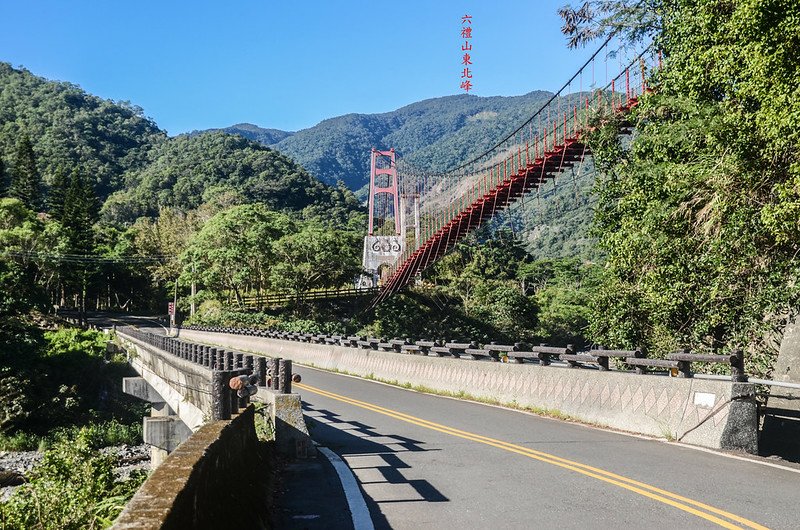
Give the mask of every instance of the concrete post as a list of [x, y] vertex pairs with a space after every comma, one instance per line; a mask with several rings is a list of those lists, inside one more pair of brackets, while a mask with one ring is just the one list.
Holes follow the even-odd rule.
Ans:
[[190, 437], [193, 432], [176, 416], [170, 415], [168, 416], [145, 417], [143, 427], [143, 438], [145, 442], [151, 446], [151, 467], [154, 468], [161, 464], [168, 454], [174, 450], [181, 443]]
[[267, 360], [263, 356], [259, 356], [255, 359], [256, 367], [256, 373], [258, 374], [259, 378], [258, 386], [262, 387], [266, 386], [267, 378]]
[[267, 360], [268, 373], [271, 380], [271, 385], [270, 385], [273, 390], [279, 390], [278, 374], [279, 358], [271, 358]]
[[281, 359], [279, 363], [279, 379], [280, 383], [279, 392], [287, 394], [291, 393], [292, 375], [292, 361], [288, 359]]
[[233, 370], [234, 368], [234, 359], [233, 352], [225, 350], [225, 369], [228, 370]]
[[230, 372], [217, 370], [212, 373], [212, 418], [215, 420], [229, 420], [231, 417], [231, 395], [229, 387], [231, 376]]
[[219, 370], [225, 370], [225, 363], [224, 350], [220, 348], [216, 350], [216, 369]]

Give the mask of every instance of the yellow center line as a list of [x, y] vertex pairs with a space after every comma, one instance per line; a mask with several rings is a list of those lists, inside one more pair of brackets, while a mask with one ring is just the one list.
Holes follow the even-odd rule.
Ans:
[[669, 505], [707, 520], [725, 528], [736, 529], [741, 527], [710, 514], [716, 514], [756, 530], [769, 530], [765, 526], [728, 512], [668, 491], [601, 469], [522, 446], [457, 429], [366, 402], [361, 401], [297, 382], [295, 386], [311, 392], [394, 418], [399, 420], [453, 436], [491, 446], [531, 458], [576, 472], [620, 487], [665, 504]]

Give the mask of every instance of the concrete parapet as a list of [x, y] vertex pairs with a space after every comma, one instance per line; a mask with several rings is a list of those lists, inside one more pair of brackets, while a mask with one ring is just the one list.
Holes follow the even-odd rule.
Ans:
[[127, 350], [130, 364], [140, 375], [147, 387], [138, 381], [131, 380], [123, 383], [132, 392], [137, 392], [150, 401], [151, 394], [158, 395], [162, 399], [153, 399], [166, 402], [169, 406], [192, 431], [196, 431], [211, 415], [212, 408], [211, 389], [211, 370], [175, 356], [168, 355], [141, 341], [118, 331], [117, 335]]
[[717, 449], [734, 449], [757, 453], [757, 415], [752, 384], [690, 378], [685, 379], [611, 371], [575, 370], [535, 364], [513, 364], [472, 361], [349, 348], [337, 345], [298, 342], [231, 334], [181, 330], [182, 337], [189, 340], [289, 359], [301, 364], [420, 387], [455, 395], [464, 394], [501, 403], [558, 413], [585, 422], [627, 431], [671, 439]]
[[311, 449], [312, 444], [303, 415], [299, 394], [285, 394], [261, 386], [254, 398], [266, 404], [269, 410], [271, 420], [275, 430], [276, 449], [283, 455], [305, 458], [312, 453]]
[[220, 420], [204, 426], [176, 449], [150, 476], [127, 505], [112, 527], [118, 530], [165, 530], [239, 528], [263, 529], [268, 527], [269, 507], [265, 500], [270, 498], [268, 491], [273, 459], [258, 443], [254, 427], [253, 408], [250, 407], [231, 420]]

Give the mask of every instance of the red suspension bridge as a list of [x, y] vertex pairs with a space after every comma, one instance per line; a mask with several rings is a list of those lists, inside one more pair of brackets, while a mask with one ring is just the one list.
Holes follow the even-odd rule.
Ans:
[[[587, 134], [605, 120], [628, 112], [648, 89], [647, 79], [660, 64], [660, 56], [652, 46], [630, 59], [623, 49], [613, 49], [610, 37], [571, 78], [529, 119], [495, 146], [477, 157], [445, 173], [432, 174], [411, 170], [398, 170], [398, 187], [402, 195], [416, 198], [416, 235], [404, 238], [403, 250], [396, 263], [390, 267], [388, 278], [372, 303], [373, 307], [411, 282], [416, 276], [443, 256], [462, 238], [483, 225], [514, 202], [581, 161], [589, 154], [585, 141]], [[608, 71], [611, 62], [617, 75], [609, 78]], [[597, 70], [605, 70], [605, 79], [598, 81]]]

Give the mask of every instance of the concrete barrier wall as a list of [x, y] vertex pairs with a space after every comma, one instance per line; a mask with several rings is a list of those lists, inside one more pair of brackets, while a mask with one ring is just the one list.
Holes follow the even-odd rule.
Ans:
[[269, 490], [272, 465], [272, 458], [258, 443], [253, 422], [254, 410], [252, 405], [232, 420], [217, 421], [204, 426], [182, 444], [154, 471], [127, 505], [115, 522], [113, 530], [150, 530], [219, 529], [223, 528], [256, 529], [269, 528]]
[[505, 404], [557, 411], [580, 421], [631, 432], [666, 438], [717, 449], [734, 449], [757, 453], [757, 412], [752, 385], [725, 381], [637, 375], [631, 373], [541, 366], [537, 364], [510, 364], [431, 357], [219, 333], [182, 330], [180, 338], [223, 347], [289, 359], [300, 364], [403, 384], [423, 386], [439, 392], [468, 395]]
[[128, 354], [130, 364], [156, 391], [191, 430], [195, 431], [211, 417], [211, 381], [212, 371], [189, 361], [165, 353], [118, 330], [117, 335]]

